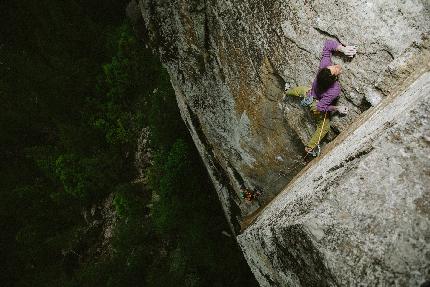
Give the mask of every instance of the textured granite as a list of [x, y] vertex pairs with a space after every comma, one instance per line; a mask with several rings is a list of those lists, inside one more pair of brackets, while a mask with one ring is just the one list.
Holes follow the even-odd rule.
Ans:
[[315, 161], [292, 181], [244, 232], [238, 236], [238, 240], [253, 271], [261, 286], [417, 286], [430, 278], [430, 73], [425, 73], [404, 93], [384, 100], [379, 106], [361, 116], [360, 125], [337, 138], [319, 161]]
[[[339, 1], [324, 1], [200, 0], [140, 0], [139, 5], [146, 24], [149, 43], [159, 54], [170, 74], [182, 115], [213, 179], [226, 213], [234, 229], [238, 232], [240, 220], [271, 200], [304, 166], [303, 148], [315, 129], [315, 124], [308, 111], [300, 107], [298, 99], [284, 98], [283, 85], [310, 85], [315, 76], [324, 40], [328, 38], [337, 38], [341, 43], [358, 45], [358, 53], [352, 61], [339, 55], [333, 57], [334, 62], [342, 64], [344, 71], [340, 78], [342, 93], [338, 103], [350, 106], [350, 114], [344, 117], [332, 116], [332, 131], [327, 138], [327, 142], [347, 128], [359, 114], [398, 88], [403, 88], [406, 80], [422, 62], [419, 58], [428, 48], [426, 37], [430, 29], [429, 1], [361, 1], [357, 0]], [[242, 184], [250, 189], [259, 188], [264, 191], [259, 200], [247, 205], [240, 197], [239, 188]]]

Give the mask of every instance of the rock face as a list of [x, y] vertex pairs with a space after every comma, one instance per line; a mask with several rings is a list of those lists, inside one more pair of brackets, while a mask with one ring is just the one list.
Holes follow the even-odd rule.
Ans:
[[[358, 45], [358, 55], [351, 61], [335, 56], [332, 60], [343, 65], [344, 71], [340, 78], [342, 94], [338, 102], [350, 107], [350, 114], [342, 118], [333, 115], [330, 139], [345, 129], [359, 114], [370, 106], [369, 100], [388, 95], [402, 85], [411, 72], [415, 73], [421, 68], [414, 65], [424, 49], [425, 37], [429, 30], [430, 17], [428, 1], [263, 1], [259, 0], [231, 1], [178, 0], [174, 1], [140, 0], [140, 6], [152, 44], [158, 51], [170, 74], [182, 115], [211, 174], [230, 222], [238, 230], [237, 219], [247, 215], [273, 198], [303, 167], [303, 143], [309, 139], [315, 128], [315, 124], [307, 111], [300, 108], [298, 99], [283, 98], [283, 85], [310, 85], [315, 76], [324, 39], [335, 38], [344, 44]], [[258, 187], [265, 191], [259, 201], [252, 204], [243, 204], [239, 192], [240, 185], [252, 189]]]
[[378, 106], [360, 117], [360, 125], [349, 133], [342, 134], [327, 146], [327, 153], [304, 170], [260, 215], [254, 223], [238, 236], [238, 240], [253, 271], [261, 286], [418, 286], [430, 277], [430, 109], [430, 71], [419, 78], [407, 91], [396, 97], [391, 97]]
[[[356, 150], [333, 153], [328, 145], [324, 149], [332, 161], [343, 165], [327, 175], [321, 161], [310, 164], [316, 168], [313, 185], [302, 184], [297, 191], [291, 192], [298, 173], [305, 167], [303, 149], [315, 129], [315, 123], [307, 110], [300, 107], [298, 99], [284, 97], [283, 86], [310, 85], [316, 74], [323, 44], [326, 39], [333, 38], [344, 44], [358, 45], [358, 54], [351, 60], [335, 54], [333, 61], [344, 66], [340, 81], [343, 90], [337, 104], [349, 106], [350, 112], [346, 117], [332, 116], [332, 129], [326, 139], [349, 146], [349, 135], [372, 120], [363, 113], [375, 113], [392, 102], [391, 98], [401, 98], [408, 93], [419, 95], [419, 86], [408, 87], [429, 69], [430, 4], [428, 0], [386, 1], [342, 0], [338, 1], [220, 0], [140, 0], [139, 4], [146, 26], [148, 39], [169, 71], [182, 116], [208, 169], [233, 230], [238, 234], [246, 228], [239, 241], [261, 285], [330, 286], [368, 278], [362, 282], [373, 282], [374, 278], [395, 278], [399, 274], [406, 274], [410, 261], [398, 253], [396, 266], [387, 271], [386, 258], [372, 261], [359, 257], [377, 250], [372, 248], [381, 244], [380, 255], [387, 250], [384, 241], [377, 241], [379, 234], [401, 234], [406, 242], [416, 230], [409, 226], [412, 222], [428, 228], [420, 220], [425, 203], [415, 205], [394, 191], [402, 185], [394, 180], [385, 182], [387, 189], [380, 189], [372, 180], [374, 171], [380, 171], [381, 182], [384, 174], [390, 179], [397, 173], [385, 167], [391, 164], [391, 150], [372, 148], [391, 144], [389, 135], [369, 141], [357, 155]], [[418, 199], [428, 177], [428, 169], [417, 146], [429, 149], [418, 137], [409, 136], [410, 142], [402, 141], [404, 131], [398, 122], [399, 144], [411, 158], [410, 166], [423, 166], [427, 173], [412, 173], [403, 179], [412, 181], [405, 188], [414, 190], [403, 195]], [[368, 179], [349, 186], [345, 175], [340, 182], [338, 176], [346, 165], [367, 160], [378, 160], [361, 172], [354, 168], [348, 171], [348, 176]], [[348, 197], [347, 187], [356, 188], [358, 183], [374, 198], [353, 208], [360, 195]], [[251, 203], [246, 203], [240, 196], [240, 187], [263, 190], [263, 195]], [[331, 206], [336, 199], [349, 209], [345, 212], [343, 222]], [[425, 107], [411, 107], [418, 115], [402, 120], [419, 123], [425, 115]], [[417, 282], [424, 277], [420, 266], [413, 275], [403, 276], [402, 282]], [[382, 134], [383, 116], [370, 128], [379, 130], [374, 136]], [[348, 234], [327, 224], [331, 220], [348, 229]], [[406, 246], [415, 252], [429, 250], [415, 244]], [[302, 193], [316, 195], [304, 201], [297, 194]], [[429, 255], [422, 254], [421, 259], [428, 267]], [[395, 233], [399, 224], [405, 226], [404, 233]], [[324, 221], [312, 221], [303, 228], [308, 217]], [[298, 269], [305, 265], [310, 277]], [[361, 275], [351, 271], [360, 265]], [[339, 243], [338, 253], [329, 248]], [[337, 256], [348, 257], [352, 260], [343, 262]], [[275, 197], [289, 183], [288, 190]], [[386, 205], [377, 208], [383, 197]], [[271, 231], [263, 226], [270, 221]], [[344, 279], [345, 274], [350, 274], [352, 280]], [[426, 79], [420, 78], [420, 84], [428, 83]], [[385, 242], [396, 242], [392, 236]], [[328, 188], [318, 192], [320, 185]], [[385, 218], [378, 221], [377, 216]]]

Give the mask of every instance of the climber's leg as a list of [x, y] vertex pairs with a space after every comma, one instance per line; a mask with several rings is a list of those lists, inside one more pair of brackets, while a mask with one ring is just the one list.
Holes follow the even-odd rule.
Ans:
[[311, 109], [313, 110], [314, 115], [317, 119], [317, 128], [310, 140], [306, 146], [309, 149], [305, 149], [308, 151], [310, 149], [314, 149], [317, 145], [324, 137], [328, 132], [330, 129], [330, 121], [328, 113], [325, 117], [325, 113], [319, 112], [313, 109], [315, 105], [316, 104], [313, 104]]
[[309, 87], [303, 86], [297, 86], [299, 87], [292, 88], [286, 91], [286, 95], [289, 96], [305, 97], [305, 96], [310, 89]]

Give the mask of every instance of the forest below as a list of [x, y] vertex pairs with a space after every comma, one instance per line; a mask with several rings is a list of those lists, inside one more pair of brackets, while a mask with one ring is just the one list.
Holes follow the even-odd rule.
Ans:
[[[13, 1], [7, 0], [0, 3], [0, 97], [1, 153], [0, 178], [0, 283], [4, 286], [258, 286], [233, 236], [228, 236], [229, 229], [215, 191], [179, 113], [169, 76], [144, 40], [142, 28], [125, 18], [126, 1], [114, 0]], [[135, 163], [138, 141], [144, 131], [148, 131], [150, 160], [141, 177]], [[112, 213], [109, 220], [103, 216]]]

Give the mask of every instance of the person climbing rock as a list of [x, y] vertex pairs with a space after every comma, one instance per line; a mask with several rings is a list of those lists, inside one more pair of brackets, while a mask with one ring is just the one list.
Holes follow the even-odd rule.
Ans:
[[[317, 76], [313, 82], [311, 87], [300, 86], [286, 90], [286, 96], [292, 96], [303, 97], [302, 106], [309, 106], [311, 111], [317, 122], [317, 128], [310, 140], [305, 147], [305, 152], [315, 156], [319, 154], [319, 142], [326, 135], [330, 128], [329, 112], [338, 112], [341, 114], [347, 114], [348, 110], [347, 106], [335, 106], [331, 104], [340, 94], [341, 89], [338, 78], [342, 71], [341, 65], [333, 65], [331, 59], [333, 52], [338, 51], [343, 53], [348, 57], [353, 57], [356, 53], [356, 46], [345, 46], [334, 40], [326, 40], [324, 46]], [[318, 152], [314, 151], [318, 146]]]

